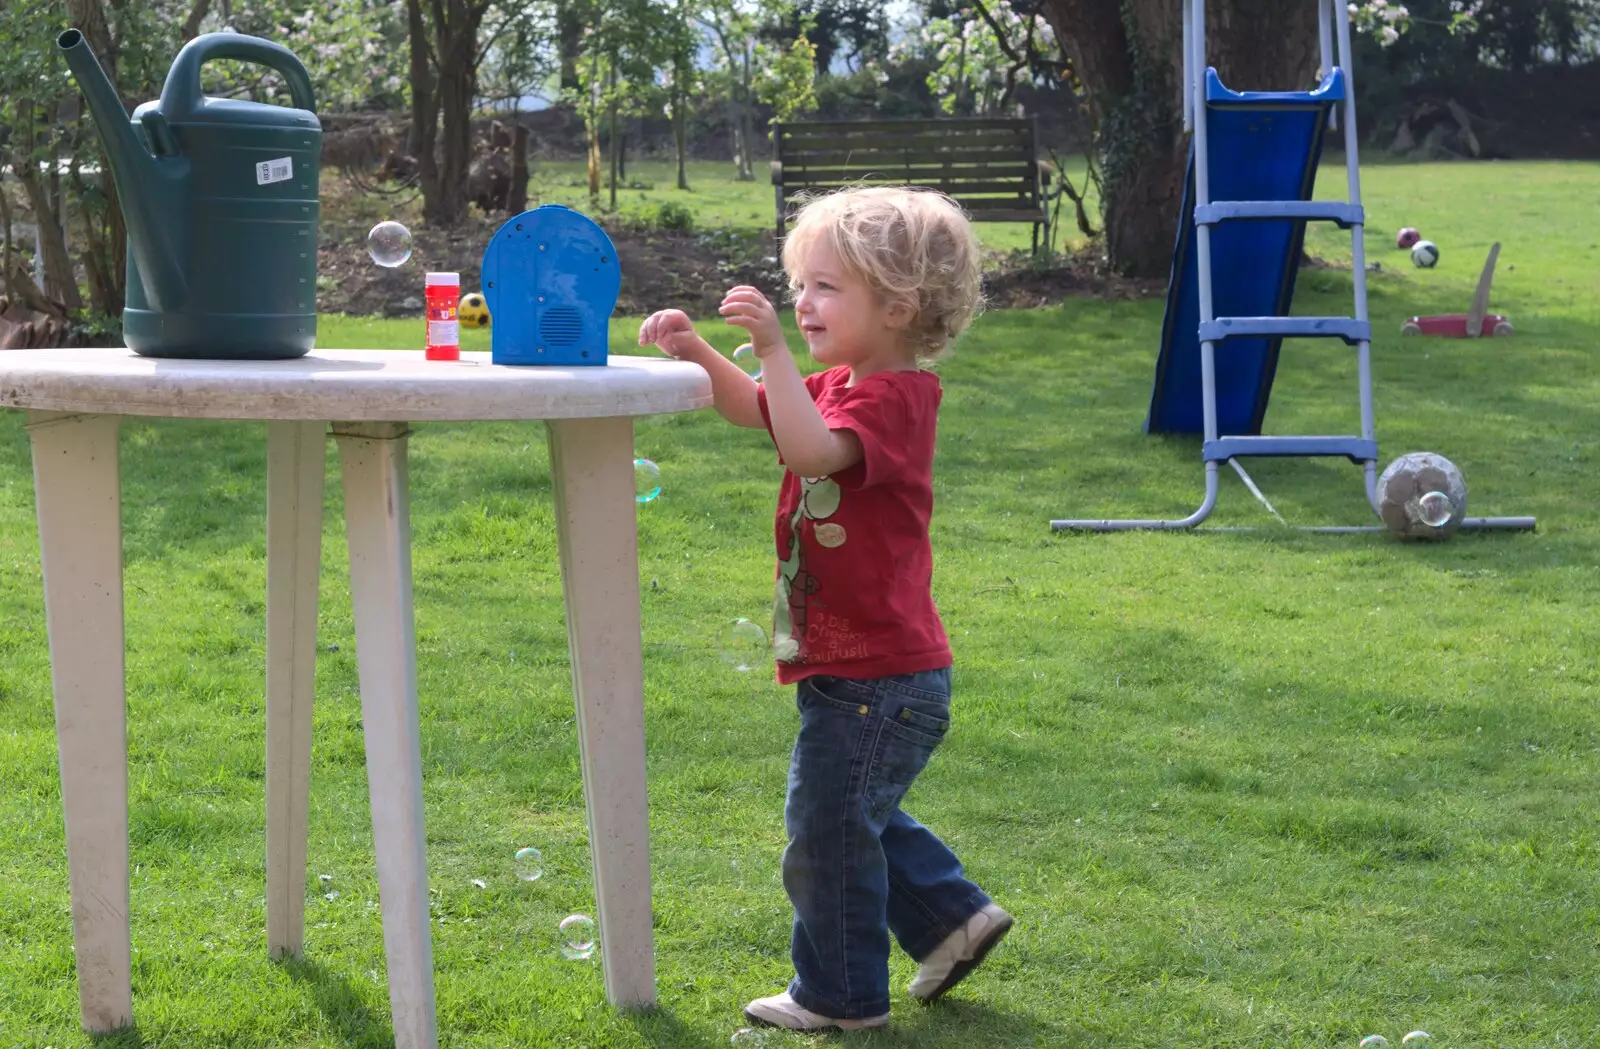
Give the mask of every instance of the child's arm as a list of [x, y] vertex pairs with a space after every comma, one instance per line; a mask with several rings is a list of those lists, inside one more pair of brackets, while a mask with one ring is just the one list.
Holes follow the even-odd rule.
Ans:
[[832, 475], [860, 461], [864, 453], [859, 439], [852, 431], [830, 429], [819, 412], [787, 346], [774, 308], [758, 289], [742, 285], [729, 291], [720, 310], [729, 323], [748, 330], [756, 357], [762, 361], [768, 411], [776, 444], [788, 470], [804, 478]]
[[706, 371], [712, 382], [715, 409], [726, 420], [738, 426], [755, 429], [765, 429], [757, 400], [757, 383], [737, 365], [725, 357], [696, 333], [686, 314], [676, 310], [666, 310], [650, 315], [640, 329], [639, 345], [654, 343], [670, 356], [696, 364]]

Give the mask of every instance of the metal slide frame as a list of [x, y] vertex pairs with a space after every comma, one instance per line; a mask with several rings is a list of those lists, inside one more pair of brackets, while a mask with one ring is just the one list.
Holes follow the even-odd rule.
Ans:
[[[1185, 0], [1183, 11], [1184, 81], [1183, 122], [1193, 136], [1196, 261], [1199, 294], [1204, 442], [1207, 449], [1204, 499], [1196, 511], [1180, 519], [1119, 520], [1071, 519], [1051, 521], [1054, 531], [1191, 530], [1203, 523], [1215, 509], [1219, 491], [1219, 460], [1224, 457], [1251, 491], [1274, 516], [1279, 516], [1240, 464], [1237, 455], [1327, 455], [1329, 438], [1261, 437], [1219, 438], [1215, 362], [1216, 345], [1226, 339], [1230, 323], [1244, 323], [1265, 335], [1274, 318], [1215, 318], [1212, 290], [1211, 229], [1214, 222], [1234, 218], [1261, 218], [1272, 204], [1211, 201], [1208, 141], [1205, 0]], [[1361, 196], [1349, 10], [1343, 0], [1317, 0], [1320, 54], [1325, 75], [1335, 68], [1335, 39], [1344, 77], [1343, 120], [1336, 105], [1329, 110], [1329, 127], [1343, 130], [1348, 205], [1287, 202], [1288, 217], [1334, 219], [1351, 230], [1354, 313], [1347, 340], [1356, 346], [1360, 403], [1360, 443], [1376, 450]], [[1460, 529], [1531, 530], [1536, 525], [1533, 517], [1464, 518]], [[1377, 515], [1377, 459], [1361, 458], [1367, 501]], [[1354, 526], [1289, 526], [1301, 531], [1328, 533], [1383, 532], [1383, 524]], [[1302, 326], [1282, 317], [1283, 334], [1306, 334], [1289, 329]], [[1250, 528], [1213, 528], [1206, 531], [1254, 531]], [[1236, 454], [1217, 456], [1215, 450], [1236, 448]]]

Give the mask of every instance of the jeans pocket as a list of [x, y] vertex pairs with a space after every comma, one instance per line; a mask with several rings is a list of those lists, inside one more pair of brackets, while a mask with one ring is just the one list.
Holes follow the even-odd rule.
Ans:
[[923, 769], [949, 728], [948, 706], [919, 702], [920, 709], [905, 702], [885, 711], [868, 774], [863, 800], [869, 819], [876, 823], [886, 819]]
[[802, 680], [797, 690], [797, 703], [803, 715], [808, 704], [819, 705], [824, 708], [857, 715], [867, 714], [874, 699], [874, 690], [871, 685], [849, 679], [819, 675]]

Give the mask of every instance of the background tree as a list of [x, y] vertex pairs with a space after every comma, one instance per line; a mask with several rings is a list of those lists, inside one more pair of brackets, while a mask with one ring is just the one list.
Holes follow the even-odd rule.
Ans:
[[[1189, 148], [1181, 123], [1182, 51], [1182, 6], [1171, 0], [1043, 0], [1041, 5], [1085, 94], [1094, 123], [1102, 177], [1102, 214], [1108, 260], [1115, 270], [1130, 275], [1158, 277], [1168, 272]], [[1316, 5], [1308, 0], [1210, 0], [1207, 11], [1208, 61], [1234, 89], [1286, 89], [1309, 84], [1319, 62]]]
[[765, 42], [757, 45], [756, 58], [759, 75], [754, 86], [757, 101], [770, 108], [772, 121], [787, 121], [816, 108], [815, 82], [817, 78], [816, 49], [807, 35], [811, 27], [807, 18], [796, 37], [787, 43]]
[[441, 225], [453, 225], [465, 217], [468, 198], [467, 174], [471, 159], [471, 114], [477, 91], [477, 66], [480, 59], [479, 29], [491, 5], [489, 0], [428, 0], [407, 0], [412, 115], [411, 150], [417, 158], [425, 221]]
[[788, 19], [788, 30], [781, 34], [785, 42], [804, 32], [812, 44], [817, 75], [824, 76], [833, 73], [837, 58], [843, 58], [846, 68], [853, 70], [884, 55], [889, 47], [889, 26], [885, 4], [879, 0], [799, 0]]
[[[0, 186], [0, 275], [0, 291], [10, 301], [58, 318], [85, 312], [112, 320], [120, 315], [125, 292], [125, 230], [117, 197], [105, 174], [109, 169], [97, 130], [52, 44], [56, 34], [70, 24], [80, 29], [127, 108], [158, 96], [168, 68], [182, 43], [200, 33], [227, 28], [279, 40], [301, 57], [312, 74], [322, 111], [375, 100], [399, 103], [402, 86], [390, 54], [398, 37], [389, 4], [376, 0], [322, 0], [318, 3], [263, 0], [243, 10], [229, 10], [205, 0], [150, 0], [140, 3], [70, 0], [65, 5], [44, 0], [8, 0], [0, 5], [0, 169], [9, 169], [22, 191], [16, 206]], [[289, 94], [278, 76], [259, 67], [216, 61], [205, 66], [203, 86], [207, 94], [287, 101]]]
[[520, 109], [522, 99], [538, 94], [560, 69], [559, 49], [549, 45], [556, 38], [559, 9], [549, 4], [525, 3], [490, 12], [486, 20], [486, 41], [478, 68], [478, 98], [481, 103], [515, 112]]
[[1002, 0], [992, 0], [976, 8], [953, 12], [950, 17], [931, 18], [890, 53], [900, 61], [919, 51], [932, 61], [926, 84], [945, 113], [955, 115], [991, 115], [1011, 108], [1017, 84], [1059, 77], [1059, 70], [1049, 57], [1057, 50], [1051, 26], [1038, 14]]
[[[1096, 143], [1103, 174], [1102, 205], [1108, 258], [1115, 269], [1130, 274], [1159, 277], [1168, 270], [1189, 143], [1181, 128], [1181, 4], [1167, 0], [1039, 0], [1084, 94], [1097, 130]], [[1600, 41], [1600, 5], [1594, 0], [1417, 0], [1413, 5], [1366, 0], [1351, 6], [1370, 46], [1385, 47], [1405, 40], [1408, 28], [1426, 24], [1433, 41], [1423, 50], [1479, 69], [1486, 64], [1518, 69], [1544, 57], [1592, 57]], [[1208, 0], [1207, 12], [1208, 61], [1232, 88], [1282, 90], [1309, 84], [1318, 64], [1315, 3], [1303, 0]]]
[[600, 147], [602, 130], [608, 131], [610, 207], [615, 209], [622, 118], [649, 110], [659, 111], [665, 95], [655, 76], [661, 66], [671, 61], [671, 51], [678, 43], [671, 29], [672, 11], [645, 0], [609, 0], [597, 13], [595, 21], [586, 27], [578, 65], [579, 90], [571, 98], [584, 117], [588, 143], [590, 200], [598, 202], [600, 190]]
[[719, 86], [727, 101], [732, 135], [736, 177], [741, 181], [753, 180], [752, 156], [755, 149], [754, 108], [757, 101], [755, 84], [759, 71], [758, 47], [764, 39], [777, 35], [795, 10], [789, 0], [702, 0], [694, 18], [715, 44], [716, 65], [711, 79], [714, 86]]
[[697, 60], [701, 39], [693, 19], [693, 9], [690, 0], [672, 0], [664, 30], [663, 46], [668, 56], [665, 71], [665, 88], [667, 95], [667, 113], [672, 122], [677, 189], [684, 190], [690, 189], [687, 175], [688, 131], [693, 98], [701, 81]]

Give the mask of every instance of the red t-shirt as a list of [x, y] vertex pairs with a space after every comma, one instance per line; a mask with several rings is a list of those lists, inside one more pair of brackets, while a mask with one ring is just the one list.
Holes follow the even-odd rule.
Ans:
[[[829, 429], [853, 431], [863, 447], [863, 460], [831, 477], [804, 479], [785, 471], [776, 513], [777, 570], [773, 638], [778, 680], [786, 685], [816, 674], [868, 679], [942, 668], [952, 663], [949, 644], [931, 596], [932, 556], [929, 527], [933, 503], [932, 469], [941, 386], [936, 374], [920, 371], [882, 372], [849, 386], [849, 368], [840, 366], [805, 378], [806, 385]], [[758, 390], [758, 403], [770, 433], [771, 421], [764, 386]]]

